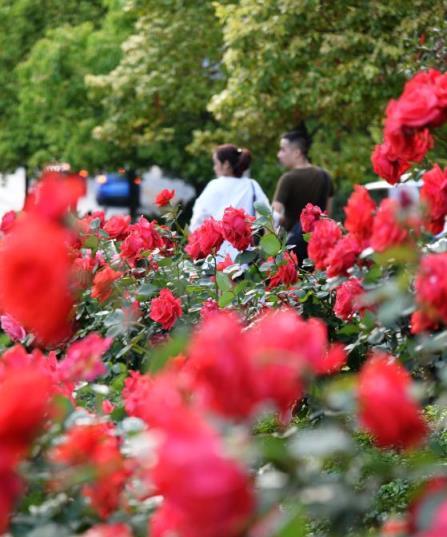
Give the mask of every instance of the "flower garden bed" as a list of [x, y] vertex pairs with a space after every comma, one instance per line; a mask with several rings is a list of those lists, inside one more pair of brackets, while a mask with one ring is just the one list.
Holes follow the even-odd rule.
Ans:
[[[416, 163], [423, 182], [420, 203], [402, 195], [376, 205], [364, 188], [357, 185], [345, 208], [343, 226], [309, 205], [302, 214], [303, 229], [308, 233], [309, 260], [297, 271], [295, 254], [286, 251], [284, 238], [275, 230], [268, 209], [259, 205], [257, 219], [229, 207], [221, 221], [209, 220], [190, 236], [178, 226], [179, 207], [170, 206], [171, 192], [162, 192], [157, 200], [164, 208], [163, 223], [117, 216], [106, 220], [101, 212], [77, 220], [70, 211], [80, 194], [76, 177], [46, 173], [21, 215], [7, 214], [1, 223], [0, 302], [2, 324], [0, 374], [0, 531], [19, 536], [156, 537], [211, 537], [364, 536], [441, 537], [447, 536], [446, 399], [447, 248], [442, 235], [447, 208], [447, 173], [438, 166], [421, 164], [447, 117], [447, 76], [433, 71], [418, 73], [387, 108], [383, 144], [374, 149], [373, 164], [378, 174], [393, 183]], [[216, 253], [225, 239], [241, 252], [236, 259], [218, 260]]]

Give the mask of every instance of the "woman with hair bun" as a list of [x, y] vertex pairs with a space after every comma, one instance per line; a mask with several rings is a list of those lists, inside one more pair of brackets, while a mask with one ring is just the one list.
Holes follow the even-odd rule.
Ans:
[[[217, 177], [210, 181], [195, 202], [190, 227], [190, 231], [195, 231], [208, 217], [213, 217], [217, 220], [221, 219], [226, 208], [230, 206], [239, 209], [243, 209], [250, 215], [255, 215], [256, 211], [254, 207], [255, 201], [270, 207], [268, 199], [257, 181], [243, 175], [249, 168], [252, 159], [250, 150], [239, 148], [232, 144], [225, 144], [217, 147], [213, 153], [214, 171]], [[219, 253], [219, 257], [229, 253], [234, 260], [237, 250], [225, 242]]]

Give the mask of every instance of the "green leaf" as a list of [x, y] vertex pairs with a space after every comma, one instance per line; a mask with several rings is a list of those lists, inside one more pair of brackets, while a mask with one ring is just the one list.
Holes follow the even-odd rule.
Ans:
[[306, 519], [300, 511], [295, 511], [294, 513], [290, 514], [286, 521], [282, 525], [278, 532], [273, 537], [306, 537], [307, 533], [307, 526]]
[[277, 237], [273, 234], [267, 234], [262, 237], [260, 241], [260, 245], [262, 249], [267, 255], [272, 256], [278, 254], [281, 249], [281, 244]]
[[264, 204], [260, 202], [255, 202], [254, 205], [254, 207], [257, 213], [268, 218], [271, 217], [272, 214], [270, 208]]
[[353, 335], [358, 333], [359, 332], [359, 328], [357, 324], [348, 324], [346, 325], [345, 325], [337, 331], [338, 336], [339, 335]]
[[216, 277], [216, 281], [218, 286], [220, 290], [224, 292], [226, 291], [230, 291], [233, 287], [231, 281], [227, 275], [221, 272], [217, 272]]
[[155, 373], [162, 369], [170, 358], [174, 357], [182, 353], [186, 347], [188, 342], [188, 335], [186, 331], [182, 330], [178, 330], [169, 341], [154, 348], [150, 356], [147, 371]]
[[249, 264], [253, 262], [256, 258], [257, 254], [256, 250], [248, 250], [246, 251], [241, 253], [236, 256], [235, 261], [237, 263], [242, 265], [243, 264]]
[[142, 297], [149, 297], [153, 296], [156, 292], [157, 291], [157, 287], [148, 282], [144, 282], [139, 288], [137, 291], [137, 294]]
[[312, 234], [310, 233], [304, 233], [303, 236], [303, 238], [305, 242], [309, 242], [310, 239]]
[[229, 291], [224, 291], [218, 301], [219, 306], [223, 308], [230, 304], [233, 300], [235, 296], [233, 292]]
[[89, 248], [95, 250], [98, 246], [99, 242], [97, 237], [93, 236], [90, 236], [85, 240], [84, 245], [85, 248]]

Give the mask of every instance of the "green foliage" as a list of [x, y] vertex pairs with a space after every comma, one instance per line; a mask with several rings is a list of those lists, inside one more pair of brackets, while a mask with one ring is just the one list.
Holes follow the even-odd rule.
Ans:
[[[48, 0], [41, 2], [34, 0], [1, 0], [0, 5], [0, 74], [0, 165], [2, 170], [12, 169], [20, 165], [28, 164], [29, 150], [27, 146], [29, 124], [23, 124], [19, 116], [19, 94], [22, 90], [23, 81], [19, 80], [17, 67], [25, 61], [36, 43], [43, 38], [48, 30], [68, 25], [75, 26], [89, 20], [94, 26], [98, 25], [106, 10], [105, 4], [100, 0], [68, 0], [62, 3], [56, 0]], [[50, 109], [53, 103], [47, 103]], [[51, 125], [47, 125], [47, 129], [51, 129]], [[41, 101], [39, 106], [44, 105]], [[45, 76], [44, 72], [39, 74]], [[43, 129], [44, 125], [39, 126]]]
[[219, 63], [222, 44], [221, 33], [211, 2], [190, 2], [141, 0], [133, 4], [132, 11], [138, 18], [135, 31], [123, 45], [124, 55], [119, 65], [107, 75], [91, 77], [87, 80], [94, 93], [107, 111], [106, 119], [95, 129], [95, 137], [116, 143], [122, 148], [136, 152], [135, 158], [146, 165], [152, 162], [197, 181], [204, 178], [204, 169], [208, 178], [211, 172], [208, 154], [200, 159], [185, 154], [185, 147], [191, 142], [193, 129], [212, 127], [213, 121], [206, 109], [207, 104], [212, 95], [222, 89], [223, 83]]
[[372, 179], [369, 158], [373, 144], [379, 141], [381, 120], [387, 100], [397, 94], [406, 77], [420, 67], [445, 65], [444, 15], [441, 3], [431, 0], [384, 2], [338, 2], [281, 0], [227, 0], [198, 2], [173, 0], [102, 0], [60, 3], [50, 0], [43, 3], [34, 0], [0, 1], [0, 162], [4, 171], [24, 164], [33, 168], [53, 159], [69, 160], [76, 167], [102, 168], [124, 162], [142, 168], [154, 163], [197, 184], [211, 177], [210, 149], [217, 143], [231, 141], [254, 150], [253, 174], [271, 195], [280, 172], [276, 159], [278, 136], [304, 119], [315, 136], [312, 156], [315, 163], [328, 169], [336, 178], [338, 195], [342, 200], [348, 185]]
[[[371, 177], [369, 158], [372, 145], [380, 135], [378, 129], [387, 100], [398, 93], [410, 67], [414, 71], [421, 56], [418, 40], [422, 34], [427, 36], [444, 27], [444, 12], [440, 2], [423, 0], [412, 2], [338, 2], [281, 0], [242, 0], [237, 4], [217, 5], [217, 14], [223, 27], [225, 48], [223, 59], [228, 75], [226, 87], [212, 98], [209, 108], [239, 141], [253, 147], [265, 158], [272, 159], [275, 153], [280, 133], [294, 128], [302, 118], [317, 132], [312, 155], [317, 163], [328, 168], [338, 180], [361, 182]], [[272, 179], [262, 163], [259, 168], [259, 175], [265, 183]], [[434, 64], [433, 59], [426, 55], [424, 61], [426, 65]]]

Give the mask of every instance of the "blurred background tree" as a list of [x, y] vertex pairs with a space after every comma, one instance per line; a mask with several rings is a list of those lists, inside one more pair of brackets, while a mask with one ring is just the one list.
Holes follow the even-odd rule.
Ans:
[[113, 0], [71, 1], [0, 0], [0, 169], [10, 169], [20, 164], [36, 167], [49, 160], [69, 160], [75, 167], [104, 168], [124, 160], [140, 168], [155, 164], [198, 185], [212, 178], [210, 150], [217, 142], [230, 141], [250, 148], [254, 154], [253, 174], [271, 194], [281, 171], [276, 160], [279, 135], [304, 120], [314, 137], [311, 159], [334, 174], [339, 195], [349, 191], [353, 183], [374, 179], [369, 159], [373, 145], [380, 140], [383, 114], [388, 99], [400, 94], [402, 82], [418, 69], [431, 66], [445, 67], [445, 5], [437, 0], [395, 0], [388, 2], [377, 0], [203, 0]]
[[[51, 160], [74, 160], [73, 165], [88, 166], [92, 159], [88, 155], [96, 149], [83, 150], [84, 145], [91, 143], [91, 128], [99, 121], [97, 104], [87, 101], [83, 78], [85, 73], [97, 70], [108, 71], [119, 61], [120, 45], [126, 25], [131, 27], [119, 0], [69, 0], [62, 2], [55, 0], [0, 0], [0, 171], [10, 171], [19, 166], [33, 168]], [[109, 160], [112, 152], [103, 155]]]
[[107, 75], [91, 77], [86, 79], [93, 92], [101, 101], [106, 112], [106, 118], [93, 132], [98, 139], [117, 142], [121, 148], [136, 148], [135, 155], [139, 163], [150, 162], [156, 163], [173, 173], [189, 179], [196, 183], [209, 178], [212, 171], [208, 154], [198, 153], [194, 157], [185, 150], [192, 141], [194, 130], [214, 131], [218, 124], [206, 107], [212, 96], [224, 89], [225, 77], [221, 69], [222, 47], [222, 32], [212, 1], [199, 2], [192, 0], [136, 0], [129, 5], [137, 20], [134, 32], [123, 45], [124, 52], [120, 64]]

